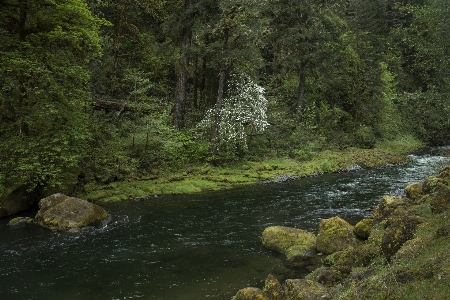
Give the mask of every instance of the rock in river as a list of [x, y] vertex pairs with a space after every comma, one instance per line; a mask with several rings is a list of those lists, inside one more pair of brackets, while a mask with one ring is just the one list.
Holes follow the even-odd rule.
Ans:
[[292, 259], [295, 257], [309, 257], [315, 249], [316, 236], [313, 234], [301, 229], [279, 226], [273, 226], [265, 229], [262, 235], [262, 244], [269, 249], [283, 253], [287, 259]]
[[356, 245], [357, 241], [355, 235], [353, 231], [353, 226], [344, 220], [338, 217], [334, 217], [329, 219], [323, 219], [320, 221], [318, 234], [316, 243], [318, 251], [327, 254], [331, 254], [335, 252], [343, 250], [349, 246]]
[[35, 223], [47, 228], [54, 230], [65, 230], [88, 226], [98, 226], [106, 224], [110, 218], [109, 214], [101, 207], [84, 200], [60, 194], [53, 194], [51, 196], [41, 199], [39, 203], [39, 210], [34, 220]]

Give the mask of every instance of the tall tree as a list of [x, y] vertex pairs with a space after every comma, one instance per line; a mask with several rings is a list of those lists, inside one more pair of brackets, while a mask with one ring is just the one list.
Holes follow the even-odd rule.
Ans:
[[217, 39], [217, 45], [219, 46], [218, 55], [216, 59], [218, 63], [219, 75], [217, 95], [217, 99], [215, 105], [215, 129], [213, 135], [213, 139], [212, 154], [216, 153], [216, 140], [219, 135], [221, 123], [221, 114], [225, 93], [227, 75], [233, 70], [237, 73], [249, 73], [254, 72], [260, 58], [259, 50], [257, 46], [261, 25], [258, 18], [261, 14], [264, 3], [253, 0], [234, 0], [232, 1], [219, 1], [220, 16], [212, 32]]
[[173, 123], [177, 128], [181, 128], [185, 112], [188, 82], [190, 58], [189, 47], [191, 43], [193, 22], [193, 10], [194, 0], [185, 0], [184, 11], [184, 17], [181, 36], [181, 53], [178, 61], [177, 72], [177, 79], [173, 112]]
[[305, 0], [301, 1], [281, 0], [273, 0], [267, 7], [268, 14], [271, 21], [271, 29], [268, 36], [268, 42], [274, 54], [273, 63], [276, 65], [279, 72], [290, 73], [295, 73], [298, 77], [298, 85], [296, 99], [296, 112], [300, 117], [304, 102], [306, 77], [311, 74], [319, 65], [321, 60], [327, 57], [327, 45], [339, 36], [337, 29], [342, 21], [338, 18], [334, 10], [337, 9], [333, 1], [314, 1]]
[[61, 177], [64, 172], [77, 166], [86, 149], [86, 142], [89, 137], [84, 111], [89, 104], [88, 90], [89, 74], [87, 66], [92, 59], [100, 54], [98, 31], [102, 23], [100, 19], [93, 17], [85, 2], [81, 0], [50, 1], [40, 0], [12, 0], [2, 2], [0, 13], [0, 77], [2, 78], [0, 100], [0, 179], [2, 175], [16, 185], [21, 184], [27, 185], [31, 188], [42, 184], [55, 185], [61, 184]]

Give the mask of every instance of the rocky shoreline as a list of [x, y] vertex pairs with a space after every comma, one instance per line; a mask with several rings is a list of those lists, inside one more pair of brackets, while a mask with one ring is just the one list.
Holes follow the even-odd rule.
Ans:
[[363, 220], [354, 226], [337, 217], [321, 220], [317, 236], [300, 229], [276, 226], [267, 228], [262, 235], [262, 242], [267, 248], [282, 253], [285, 258], [285, 265], [297, 268], [307, 265], [313, 258], [321, 257], [319, 267], [304, 278], [289, 279], [281, 283], [273, 276], [269, 274], [262, 289], [251, 287], [241, 289], [233, 298], [235, 300], [342, 299], [446, 299], [450, 291], [450, 220], [450, 166], [442, 169], [438, 175], [428, 177], [425, 181], [408, 185], [405, 189], [406, 197], [383, 196], [371, 217]]

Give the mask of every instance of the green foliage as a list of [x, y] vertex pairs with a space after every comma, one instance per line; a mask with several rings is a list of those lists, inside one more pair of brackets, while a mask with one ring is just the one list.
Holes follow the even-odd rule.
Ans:
[[[108, 182], [143, 176], [164, 170], [180, 170], [191, 164], [238, 162], [246, 159], [257, 161], [277, 157], [289, 157], [298, 162], [312, 160], [322, 149], [371, 148], [378, 146], [393, 149], [408, 149], [422, 140], [430, 144], [445, 144], [449, 142], [450, 118], [449, 94], [450, 6], [444, 1], [424, 1], [350, 0], [344, 5], [338, 1], [270, 1], [242, 0], [224, 1], [198, 0], [187, 9], [184, 1], [89, 1], [89, 9], [83, 0], [27, 1], [4, 1], [0, 14], [0, 170], [0, 195], [11, 186], [10, 181], [24, 183], [32, 187], [45, 184], [58, 185], [65, 170], [75, 168], [82, 159], [86, 179]], [[170, 123], [181, 53], [190, 56], [185, 66], [186, 93], [183, 110], [183, 129], [174, 129]], [[219, 101], [219, 74], [224, 75], [223, 103]], [[114, 103], [110, 108], [92, 107], [92, 100]], [[192, 30], [192, 38], [181, 47], [185, 28]], [[316, 167], [326, 170], [335, 168], [325, 163]], [[211, 144], [220, 150], [210, 157]], [[229, 74], [249, 74], [240, 78]]]
[[97, 18], [92, 17], [86, 3], [78, 0], [48, 2], [41, 1], [22, 1], [16, 5], [5, 4], [0, 13], [0, 58], [1, 94], [0, 119], [0, 167], [1, 171], [9, 180], [26, 184], [31, 189], [39, 185], [47, 184], [52, 186], [61, 184], [59, 177], [67, 170], [77, 166], [79, 161], [85, 155], [86, 142], [89, 137], [84, 110], [89, 103], [88, 90], [89, 73], [87, 69], [87, 63], [100, 54], [98, 31], [104, 22]]
[[358, 146], [362, 148], [373, 148], [375, 144], [376, 140], [375, 135], [372, 128], [368, 127], [370, 126], [361, 125], [355, 132], [355, 141]]

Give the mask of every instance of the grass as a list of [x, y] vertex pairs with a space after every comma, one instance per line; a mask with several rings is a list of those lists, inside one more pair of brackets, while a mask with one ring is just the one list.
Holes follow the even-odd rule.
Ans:
[[249, 185], [264, 181], [269, 181], [281, 176], [301, 177], [314, 175], [322, 173], [341, 172], [354, 165], [359, 165], [366, 169], [376, 166], [389, 166], [407, 161], [407, 157], [389, 149], [362, 149], [350, 148], [343, 151], [325, 151], [313, 153], [312, 159], [306, 161], [287, 158], [272, 158], [258, 162], [246, 161], [232, 165], [216, 167], [210, 165], [194, 166], [189, 166], [176, 172], [172, 172], [157, 170], [152, 170], [151, 174], [137, 179], [115, 182], [105, 185], [90, 183], [85, 185], [82, 192], [76, 195], [90, 201], [104, 202], [129, 200], [154, 195], [197, 193], [232, 188], [245, 185]]

